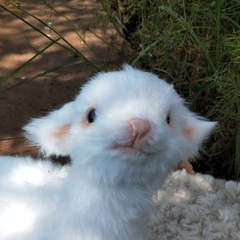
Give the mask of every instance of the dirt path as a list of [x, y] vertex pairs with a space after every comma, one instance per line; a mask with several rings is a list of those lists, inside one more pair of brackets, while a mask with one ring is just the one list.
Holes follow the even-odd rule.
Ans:
[[[84, 62], [65, 68], [53, 73], [46, 75], [19, 87], [15, 88], [3, 93], [1, 91], [23, 80], [59, 65], [71, 62], [75, 60], [75, 55], [54, 43], [50, 48], [22, 70], [11, 78], [4, 86], [0, 88], [0, 154], [16, 154], [20, 155], [31, 154], [35, 152], [33, 148], [28, 147], [22, 136], [21, 128], [25, 124], [33, 117], [38, 117], [72, 99], [79, 90], [80, 86], [91, 76], [98, 71], [90, 65]], [[87, 1], [76, 0], [62, 1], [48, 1], [60, 14], [66, 16], [68, 20], [47, 7], [43, 2], [27, 0], [20, 4], [25, 10], [36, 16], [53, 27], [77, 49], [100, 69], [105, 69], [118, 68], [126, 60], [122, 52], [123, 42], [107, 19], [99, 3], [93, 0]], [[8, 74], [33, 56], [40, 50], [50, 43], [48, 39], [12, 15], [0, 8], [0, 81]], [[54, 39], [58, 38], [52, 30], [13, 7], [2, 3], [12, 11], [41, 30], [48, 36]], [[84, 43], [84, 41], [90, 46], [88, 48]], [[62, 40], [58, 41], [66, 46]], [[82, 40], [77, 33], [84, 38]], [[106, 40], [109, 44], [104, 43]]]

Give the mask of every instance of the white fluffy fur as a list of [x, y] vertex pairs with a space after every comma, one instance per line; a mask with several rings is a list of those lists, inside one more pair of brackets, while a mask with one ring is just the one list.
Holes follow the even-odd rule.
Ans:
[[166, 240], [170, 239], [179, 240], [199, 240], [203, 239], [210, 240], [236, 240], [240, 239], [240, 184], [233, 181], [227, 181], [213, 178], [212, 176], [200, 174], [192, 175], [187, 174], [186, 171], [182, 170], [170, 174], [162, 188], [154, 195], [153, 200], [155, 206], [153, 215], [151, 216], [150, 227], [150, 240]]
[[[195, 156], [198, 152], [202, 143], [212, 131], [216, 123], [207, 121], [196, 116], [185, 107], [181, 98], [169, 84], [152, 74], [138, 70], [126, 65], [121, 71], [98, 74], [85, 85], [76, 99], [44, 117], [32, 120], [25, 128], [27, 135], [31, 142], [47, 155], [70, 155], [73, 164], [62, 168], [47, 161], [6, 157], [0, 158], [0, 240], [48, 240], [52, 239], [65, 240], [145, 240], [147, 236], [147, 229], [151, 207], [151, 195], [161, 184], [171, 169], [180, 160]], [[138, 118], [149, 122], [151, 126], [151, 135], [140, 144], [138, 151], [128, 151], [115, 147], [127, 146], [131, 143], [129, 120]], [[97, 117], [94, 123], [86, 124], [86, 115], [89, 108], [95, 108]], [[170, 115], [170, 125], [166, 120]]]

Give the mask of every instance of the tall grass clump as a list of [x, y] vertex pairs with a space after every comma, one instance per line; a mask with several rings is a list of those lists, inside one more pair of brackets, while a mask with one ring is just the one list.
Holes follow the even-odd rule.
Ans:
[[213, 1], [201, 0], [194, 0], [190, 1], [184, 0], [177, 1], [165, 0], [101, 0], [102, 5], [119, 30], [128, 40], [137, 53], [132, 63], [146, 69], [153, 71], [174, 83], [179, 92], [187, 99], [191, 109], [198, 112], [219, 123], [216, 133], [205, 147], [206, 151], [202, 160], [198, 161], [195, 166], [199, 171], [228, 179], [240, 176], [240, 51], [240, 2], [236, 0], [219, 0]]

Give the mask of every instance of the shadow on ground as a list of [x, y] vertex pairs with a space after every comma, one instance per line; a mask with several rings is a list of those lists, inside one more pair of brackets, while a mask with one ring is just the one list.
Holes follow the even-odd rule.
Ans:
[[[70, 51], [56, 44], [53, 45], [23, 69], [10, 78], [4, 86], [0, 87], [0, 154], [15, 154], [19, 155], [36, 154], [35, 150], [27, 145], [22, 135], [22, 126], [26, 124], [31, 118], [41, 116], [53, 109], [74, 98], [83, 83], [99, 69], [104, 70], [119, 68], [126, 60], [123, 49], [126, 47], [124, 41], [119, 37], [117, 33], [109, 22], [100, 5], [97, 1], [87, 1], [71, 0], [64, 3], [60, 0], [52, 2], [48, 1], [49, 4], [53, 4], [54, 10], [50, 9], [41, 1], [34, 2], [27, 0], [20, 4], [23, 9], [47, 23], [57, 31], [62, 36], [75, 48], [83, 54], [97, 69], [90, 64], [85, 61], [79, 61], [73, 51]], [[0, 17], [0, 81], [10, 73], [21, 65], [50, 43], [49, 39], [38, 32], [8, 12], [1, 8]], [[57, 39], [58, 36], [51, 29], [3, 1], [2, 5], [6, 7], [53, 39]], [[6, 89], [21, 81], [59, 65], [76, 61], [76, 59], [79, 63], [38, 78], [25, 84], [5, 92]], [[62, 40], [58, 41], [68, 48], [72, 48]]]

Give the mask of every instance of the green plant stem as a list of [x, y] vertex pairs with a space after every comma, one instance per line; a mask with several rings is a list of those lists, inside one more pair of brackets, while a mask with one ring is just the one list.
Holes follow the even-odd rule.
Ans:
[[[240, 176], [240, 124], [239, 122], [237, 127], [236, 142], [236, 146], [235, 161], [235, 173], [237, 180]], [[238, 108], [237, 110], [239, 115], [240, 113], [240, 99], [238, 102]]]
[[149, 45], [141, 51], [137, 57], [133, 60], [132, 64], [135, 65], [138, 60], [142, 57], [153, 47], [163, 39], [161, 38], [158, 39]]
[[5, 89], [1, 91], [0, 90], [0, 94], [5, 93], [11, 90], [16, 87], [20, 86], [24, 84], [34, 80], [38, 78], [48, 74], [62, 69], [70, 66], [76, 65], [82, 62], [84, 60], [78, 61], [80, 60], [76, 61], [60, 65], [54, 67], [40, 73], [35, 75], [34, 76], [23, 80]]
[[53, 41], [38, 52], [32, 57], [21, 65], [16, 69], [10, 73], [10, 74], [3, 78], [0, 82], [0, 88], [12, 77], [27, 65], [31, 62], [37, 57], [47, 50], [49, 48], [58, 41], [61, 39], [59, 38]]
[[217, 10], [216, 27], [216, 58], [215, 60], [217, 68], [219, 67], [220, 57], [220, 39], [221, 17], [221, 0], [217, 0]]
[[205, 48], [204, 44], [203, 44], [198, 36], [194, 31], [190, 24], [184, 19], [175, 12], [169, 7], [163, 6], [161, 6], [158, 8], [166, 12], [175, 19], [175, 20], [180, 22], [184, 27], [192, 36], [193, 38], [197, 43], [200, 47], [204, 54], [211, 68], [213, 73], [217, 72], [216, 71], [216, 68], [213, 63], [211, 59], [207, 49]]
[[[76, 24], [73, 24], [71, 20], [67, 17], [64, 15], [63, 15], [53, 7], [52, 6], [52, 5], [45, 1], [44, 2], [44, 3], [47, 7], [60, 16], [61, 16], [66, 19], [70, 24], [71, 22], [71, 26], [72, 24], [75, 28], [76, 29]], [[91, 47], [90, 47], [88, 43], [84, 40], [82, 36], [75, 30], [74, 30], [77, 35], [85, 45], [89, 48], [92, 53], [93, 51]]]
[[[55, 41], [47, 35], [45, 33], [41, 31], [36, 27], [30, 23], [28, 22], [24, 19], [23, 18], [16, 14], [12, 11], [0, 4], [0, 7], [4, 9], [4, 10], [8, 12], [14, 16], [18, 19], [19, 19], [26, 24], [32, 28], [36, 31], [38, 32], [51, 41]], [[71, 51], [70, 49], [60, 43], [56, 43], [60, 46], [64, 48], [69, 51]], [[11, 4], [15, 7], [15, 5], [9, 2]], [[20, 9], [22, 11], [19, 7], [18, 9]]]
[[[71, 52], [78, 55], [86, 62], [90, 65], [95, 69], [99, 71], [99, 68], [90, 61], [80, 52], [69, 42], [60, 34], [53, 28], [37, 17], [31, 14], [20, 7], [16, 7], [14, 3], [8, 2], [10, 4], [21, 11], [25, 14], [32, 17], [32, 18], [36, 20], [42, 24], [46, 26], [50, 29], [56, 34], [58, 35], [60, 39], [64, 41], [70, 48], [67, 47], [59, 43], [58, 44], [58, 45]], [[16, 14], [12, 11], [1, 5], [0, 5], [3, 9], [7, 11], [25, 23], [38, 32], [47, 38], [51, 41], [53, 41], [52, 39], [43, 32], [33, 25], [31, 24], [27, 21]]]

